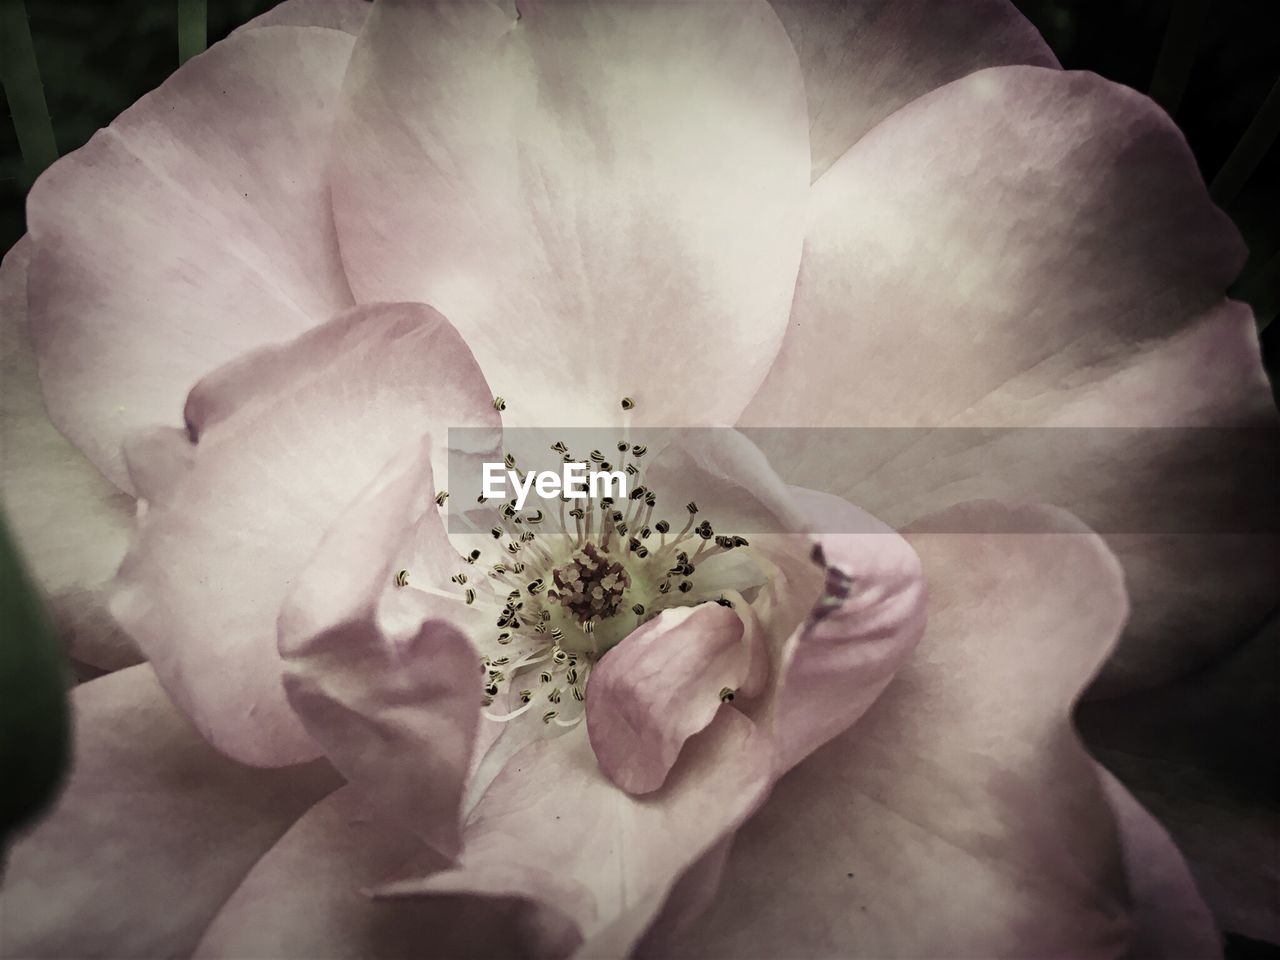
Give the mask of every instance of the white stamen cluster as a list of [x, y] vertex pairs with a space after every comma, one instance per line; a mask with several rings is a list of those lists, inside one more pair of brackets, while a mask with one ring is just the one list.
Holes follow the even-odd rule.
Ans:
[[[622, 438], [616, 445], [617, 468], [598, 450], [590, 451], [589, 460], [604, 470], [624, 470], [630, 479], [630, 492], [624, 504], [607, 497], [569, 508], [571, 501], [562, 495], [554, 519], [537, 510], [517, 511], [514, 499], [501, 503], [489, 534], [494, 542], [489, 550], [474, 549], [460, 558], [467, 566], [452, 578], [467, 603], [493, 607], [495, 634], [481, 642], [482, 703], [488, 719], [503, 723], [534, 711], [546, 725], [575, 726], [584, 716], [587, 681], [595, 661], [639, 626], [666, 609], [714, 600], [729, 606], [729, 600], [698, 590], [696, 573], [699, 563], [713, 555], [749, 545], [743, 537], [717, 535], [708, 520], [697, 521], [697, 503], [685, 504], [685, 524], [675, 534], [667, 519], [653, 519], [658, 501], [656, 493], [644, 485], [641, 467], [647, 448]], [[566, 462], [579, 462], [562, 442], [550, 448]], [[449, 494], [440, 490], [435, 500], [442, 506]], [[516, 469], [513, 455], [504, 458], [509, 469]], [[490, 712], [492, 705], [501, 703], [505, 712]], [[632, 409], [635, 403], [627, 397], [623, 409]], [[477, 590], [473, 579], [491, 588]]]

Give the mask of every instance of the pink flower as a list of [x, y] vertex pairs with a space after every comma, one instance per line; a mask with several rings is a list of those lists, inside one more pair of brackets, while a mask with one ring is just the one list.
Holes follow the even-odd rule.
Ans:
[[[807, 446], [833, 479], [824, 494], [785, 485], [758, 448], [730, 429], [643, 449], [646, 427], [1207, 427], [1275, 424], [1247, 308], [1223, 297], [1243, 254], [1172, 123], [1147, 99], [1090, 75], [1067, 73], [1004, 0], [960, 4], [540, 3], [511, 12], [489, 3], [291, 0], [193, 61], [39, 181], [30, 197], [30, 234], [3, 261], [5, 503], [79, 661], [113, 671], [76, 689], [77, 763], [57, 809], [13, 851], [3, 897], [3, 951], [17, 955], [452, 956], [1206, 955], [1218, 951], [1214, 925], [1169, 835], [1081, 746], [1069, 717], [1086, 685], [1125, 691], [1182, 674], [1231, 646], [1266, 613], [1276, 573], [1273, 536], [1156, 533], [1146, 519], [1215, 501], [1196, 476], [1245, 476], [1248, 464], [1214, 447], [1215, 472], [1177, 471], [1161, 431], [1105, 433], [1081, 460], [1024, 462], [1000, 443], [951, 451], [940, 475], [891, 444], [874, 463]], [[651, 494], [598, 521], [487, 510], [477, 535], [450, 529], [476, 491], [444, 497], [449, 429], [600, 428]], [[1120, 529], [1105, 541], [1064, 509], [1021, 501], [1052, 501]], [[970, 499], [975, 474], [1007, 502], [940, 503]]]

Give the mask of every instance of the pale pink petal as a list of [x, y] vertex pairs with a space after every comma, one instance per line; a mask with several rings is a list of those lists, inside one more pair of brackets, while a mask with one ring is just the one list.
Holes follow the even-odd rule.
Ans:
[[106, 480], [90, 462], [56, 430], [46, 414], [27, 325], [26, 284], [31, 242], [24, 237], [5, 255], [0, 271], [0, 502], [27, 565], [46, 598], [55, 623], [76, 660], [102, 670], [118, 669], [143, 659], [135, 643], [117, 628], [106, 611], [105, 588], [125, 553], [134, 513], [134, 499]]
[[[1010, 381], [1000, 393], [1019, 397], [1016, 415], [1046, 424], [1039, 429], [902, 431], [849, 431], [822, 445], [821, 482], [832, 476], [848, 497], [898, 526], [953, 501], [974, 498], [1043, 499], [1071, 510], [1103, 534], [1125, 567], [1135, 614], [1098, 685], [1101, 693], [1154, 684], [1213, 658], [1240, 635], [1253, 629], [1272, 607], [1280, 568], [1280, 530], [1273, 507], [1274, 478], [1280, 469], [1280, 432], [1274, 429], [1276, 414], [1259, 366], [1256, 330], [1248, 307], [1230, 301], [1205, 314], [1169, 340], [1143, 348], [1117, 370], [1062, 371], [1072, 384], [1046, 393], [1038, 383], [1046, 365]], [[878, 460], [872, 448], [881, 436], [906, 441], [907, 448]], [[850, 470], [831, 470], [834, 461], [850, 465]]]
[[1147, 98], [1094, 75], [1030, 67], [1003, 67], [980, 71], [918, 99], [876, 126], [813, 187], [809, 228], [791, 324], [776, 366], [742, 420], [755, 425], [938, 426], [985, 400], [996, 425], [1021, 421], [1015, 401], [1026, 397], [1044, 406], [1049, 399], [1023, 390], [1017, 397], [996, 395], [1010, 378], [1045, 368], [1044, 389], [1072, 386], [1068, 375], [1106, 361], [1126, 360], [1145, 344], [1166, 339], [1220, 300], [1243, 260], [1244, 249], [1230, 221], [1212, 205], [1189, 150], [1174, 123]]
[[1092, 762], [1069, 727], [1072, 704], [1112, 648], [1127, 611], [1121, 571], [1100, 540], [1060, 510], [975, 504], [954, 509], [948, 525], [973, 533], [908, 535], [930, 582], [929, 627], [915, 654], [860, 722], [801, 764], [779, 783], [769, 801], [738, 835], [716, 905], [688, 934], [654, 953], [663, 957], [890, 956], [1118, 956], [1133, 937], [1133, 920], [1117, 824]]
[[1264, 941], [1280, 942], [1280, 805], [1276, 800], [1276, 785], [1280, 780], [1280, 764], [1275, 751], [1275, 731], [1280, 724], [1280, 622], [1272, 621], [1268, 628], [1212, 667], [1179, 681], [1143, 693], [1083, 704], [1079, 716], [1081, 731], [1095, 754], [1165, 826], [1186, 856], [1203, 895], [1224, 930]]
[[165, 686], [218, 748], [249, 763], [273, 765], [315, 756], [318, 751], [285, 699], [275, 632], [280, 607], [327, 528], [403, 446], [434, 429], [443, 437], [447, 427], [497, 425], [490, 393], [465, 345], [444, 318], [422, 305], [392, 304], [357, 308], [281, 348], [272, 348], [250, 363], [256, 374], [251, 381], [215, 374], [210, 383], [236, 389], [231, 399], [199, 386], [195, 392], [219, 410], [237, 409], [201, 434], [191, 469], [168, 496], [151, 504], [119, 577], [112, 610], [147, 652]]
[[196, 448], [187, 431], [177, 427], [154, 426], [137, 431], [125, 439], [124, 446], [125, 461], [131, 484], [140, 502], [147, 506], [152, 501], [166, 499], [175, 487], [183, 480], [194, 463]]
[[353, 53], [335, 145], [333, 200], [344, 260], [357, 300], [412, 299], [430, 303], [449, 316], [468, 340], [494, 388], [508, 400], [509, 422], [547, 426], [615, 422], [623, 395], [637, 400], [636, 416], [649, 423], [728, 423], [740, 412], [766, 371], [786, 323], [799, 256], [809, 167], [806, 110], [798, 62], [781, 24], [765, 2], [619, 3], [553, 2], [531, 4], [520, 19], [491, 3], [376, 3]]
[[771, 782], [772, 761], [767, 743], [748, 719], [727, 706], [704, 732], [690, 739], [662, 790], [639, 801], [618, 789], [600, 770], [584, 729], [578, 728], [525, 749], [503, 770], [471, 814], [460, 864], [455, 869], [382, 887], [383, 896], [428, 897], [464, 892], [484, 896], [509, 896], [521, 890], [572, 919], [584, 939], [583, 956], [625, 955], [665, 900], [670, 889], [683, 872], [740, 825], [762, 800]]
[[[900, 535], [850, 504], [833, 497], [793, 488], [797, 505], [814, 531], [812, 560], [826, 578], [821, 593], [806, 617], [783, 646], [775, 688], [768, 709], [781, 770], [786, 770], [827, 741], [853, 725], [877, 699], [915, 647], [925, 629], [925, 583], [917, 555]], [[824, 530], [861, 530], [857, 533], [828, 533]]]
[[286, 0], [268, 11], [240, 26], [232, 33], [264, 27], [283, 26], [322, 27], [343, 31], [353, 36], [358, 36], [372, 6], [370, 0]]
[[735, 837], [726, 836], [685, 871], [671, 889], [662, 908], [650, 922], [647, 931], [636, 943], [633, 956], [650, 956], [662, 950], [662, 946], [681, 934], [711, 906], [719, 890]]
[[809, 109], [813, 175], [815, 181], [853, 144], [896, 109], [940, 86], [982, 68], [1008, 64], [1057, 65], [1057, 61], [1037, 31], [1008, 0], [896, 0], [892, 3], [850, 2], [846, 0], [773, 0], [773, 4], [796, 48], [803, 71]]
[[465, 608], [461, 600], [420, 593], [420, 613], [408, 621], [389, 626], [380, 615], [384, 595], [391, 591], [419, 591], [413, 586], [397, 587], [393, 581], [402, 556], [427, 542], [441, 568], [457, 562], [435, 505], [429, 439], [399, 452], [333, 525], [286, 598], [279, 619], [279, 650], [284, 662], [284, 687], [290, 703], [311, 735], [346, 778], [379, 803], [380, 809], [445, 856], [455, 856], [460, 846], [461, 804], [480, 715], [476, 670], [480, 657], [464, 634], [448, 621], [449, 613]]
[[29, 229], [34, 246], [29, 287], [32, 331], [52, 420], [116, 485], [129, 489], [120, 446], [132, 430], [154, 424], [178, 425], [183, 399], [193, 383], [228, 359], [264, 343], [282, 341], [331, 317], [352, 303], [339, 258], [329, 205], [326, 171], [331, 113], [354, 39], [341, 31], [307, 27], [266, 27], [237, 34], [193, 59], [75, 152], [51, 166], [32, 189], [28, 202]]
[[0, 894], [0, 951], [7, 957], [152, 957], [189, 955], [205, 926], [257, 861], [311, 805], [342, 782], [329, 766], [320, 764], [270, 771], [247, 768], [216, 753], [165, 696], [150, 666], [139, 665], [81, 685], [71, 694], [76, 717], [73, 766], [66, 789], [49, 815], [11, 849]]
[[[844, 456], [832, 441], [810, 451], [808, 474], [833, 478], [829, 490], [894, 523], [974, 497], [1045, 501], [1067, 506], [1110, 539], [1125, 565], [1135, 603], [1135, 618], [1105, 680], [1125, 687], [1184, 672], [1258, 625], [1273, 602], [1280, 557], [1278, 537], [1225, 536], [1266, 531], [1271, 504], [1257, 495], [1278, 445], [1261, 437], [1244, 449], [1207, 430], [1182, 460], [1170, 448], [1178, 433], [1135, 428], [1275, 426], [1277, 419], [1248, 310], [1222, 298], [1244, 259], [1241, 241], [1226, 216], [1212, 205], [1183, 135], [1152, 101], [1093, 75], [1027, 67], [1000, 67], [972, 74], [904, 106], [862, 139], [814, 186], [812, 217], [790, 326], [777, 362], [742, 422], [751, 425], [870, 427], [1131, 427], [1031, 450], [1016, 437], [992, 449], [966, 450], [968, 437], [949, 429], [930, 450], [901, 451], [918, 437], [885, 431], [889, 445], [875, 457]], [[1206, 536], [1185, 537], [1184, 514], [1208, 518]], [[949, 446], [966, 455], [940, 466], [931, 455]], [[1248, 496], [1222, 498], [1234, 486]]]
[[[917, 558], [902, 538], [876, 519], [837, 498], [783, 485], [756, 447], [735, 430], [713, 430], [669, 437], [669, 443], [647, 453], [645, 479], [667, 507], [693, 500], [718, 531], [749, 534], [748, 562], [759, 562], [769, 581], [744, 614], [762, 625], [772, 678], [761, 710], [784, 770], [857, 720], [882, 691], [923, 631], [924, 589]], [[609, 665], [632, 642], [630, 638], [600, 662], [612, 692], [636, 697], [631, 703], [588, 698], [588, 725], [608, 773], [627, 789], [639, 793], [658, 785], [684, 737], [715, 714], [715, 701], [706, 702], [706, 691], [759, 683], [767, 665], [736, 662], [743, 676], [739, 683], [712, 684], [729, 665], [724, 664], [701, 676], [691, 664], [666, 663], [641, 644]], [[672, 638], [670, 651], [688, 655], [700, 643], [714, 640], [693, 635], [687, 640]], [[724, 635], [714, 639], [715, 648], [732, 656], [740, 651]], [[646, 739], [656, 752], [641, 749], [628, 738]], [[659, 728], [675, 740], [649, 741]], [[687, 712], [666, 703], [686, 702]]]
[[647, 794], [661, 787], [687, 740], [708, 726], [722, 706], [722, 690], [736, 691], [746, 680], [753, 660], [738, 613], [715, 602], [695, 606], [669, 609], [639, 628], [604, 656], [593, 670], [587, 687], [586, 722], [591, 745], [602, 771], [620, 788], [632, 794]]
[[1124, 867], [1133, 904], [1135, 936], [1128, 955], [1136, 957], [1215, 957], [1221, 952], [1221, 941], [1209, 910], [1202, 899], [1182, 854], [1169, 835], [1150, 813], [1139, 804], [1124, 786], [1103, 768], [1099, 767], [1098, 774], [1118, 824]]
[[[372, 816], [359, 793], [347, 786], [314, 806], [255, 866], [209, 926], [195, 954], [199, 958], [361, 958], [455, 957], [484, 958], [528, 956], [530, 908], [521, 897], [493, 901], [446, 897], [433, 902], [376, 899], [370, 889], [422, 857], [410, 837]], [[564, 955], [572, 944], [571, 938], [556, 955]]]

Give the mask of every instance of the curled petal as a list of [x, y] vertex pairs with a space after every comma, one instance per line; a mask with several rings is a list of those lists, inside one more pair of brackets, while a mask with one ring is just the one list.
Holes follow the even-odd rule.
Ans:
[[390, 304], [357, 308], [288, 344], [240, 361], [193, 390], [193, 421], [198, 423], [194, 462], [166, 497], [152, 503], [118, 578], [112, 611], [144, 648], [169, 692], [218, 748], [247, 762], [272, 766], [315, 756], [318, 750], [284, 697], [276, 632], [280, 608], [324, 533], [398, 451], [434, 427], [440, 436], [451, 426], [497, 424], [490, 393], [465, 345], [444, 318], [422, 305]]
[[925, 585], [918, 556], [901, 536], [856, 508], [836, 498], [792, 488], [807, 522], [819, 531], [856, 529], [865, 533], [815, 533], [812, 556], [826, 579], [820, 595], [805, 619], [787, 641], [781, 653], [777, 682], [769, 707], [773, 733], [777, 739], [780, 770], [785, 770], [857, 721], [874, 702], [915, 647], [925, 628]]
[[734, 610], [716, 603], [705, 603], [692, 607], [669, 609], [635, 631], [602, 658], [591, 674], [586, 700], [587, 724], [591, 745], [605, 775], [630, 794], [647, 794], [661, 787], [688, 738], [708, 727], [721, 707], [725, 691], [734, 692], [747, 681], [752, 659], [740, 617]]
[[[465, 635], [447, 621], [450, 612], [461, 612], [462, 602], [392, 585], [399, 558], [415, 548], [432, 550], [441, 569], [455, 559], [436, 509], [430, 464], [430, 441], [425, 440], [398, 453], [332, 527], [285, 600], [279, 619], [279, 647], [284, 666], [284, 690], [304, 726], [342, 773], [382, 805], [400, 823], [446, 857], [455, 855], [459, 847], [460, 806], [480, 716], [476, 669], [479, 657]], [[382, 596], [397, 589], [414, 591], [419, 616], [392, 627], [379, 618]]]

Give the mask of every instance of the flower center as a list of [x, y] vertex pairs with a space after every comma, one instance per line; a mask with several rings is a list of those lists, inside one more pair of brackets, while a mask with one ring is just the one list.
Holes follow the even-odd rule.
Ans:
[[[495, 633], [481, 641], [482, 699], [486, 718], [501, 723], [534, 711], [547, 725], [574, 726], [583, 718], [587, 680], [596, 661], [638, 627], [667, 609], [712, 601], [731, 604], [712, 584], [700, 585], [699, 566], [723, 553], [749, 546], [744, 537], [718, 535], [693, 501], [678, 508], [685, 519], [679, 530], [658, 514], [659, 496], [642, 482], [646, 446], [620, 439], [611, 464], [600, 450], [591, 451], [588, 459], [598, 470], [623, 470], [630, 481], [625, 503], [606, 496], [587, 501], [560, 496], [553, 517], [538, 509], [517, 510], [515, 500], [503, 501], [488, 532], [494, 542], [486, 549], [474, 549], [461, 557], [467, 566], [452, 577], [468, 604], [492, 607]], [[562, 442], [550, 447], [566, 463], [581, 463]], [[505, 456], [507, 469], [517, 470], [514, 456]], [[448, 494], [442, 491], [436, 500], [442, 507]]]

